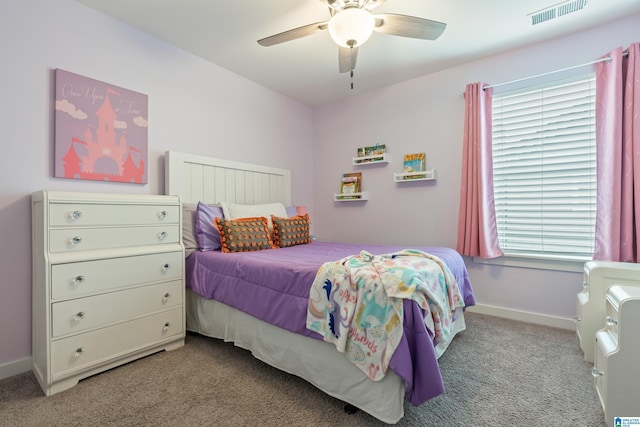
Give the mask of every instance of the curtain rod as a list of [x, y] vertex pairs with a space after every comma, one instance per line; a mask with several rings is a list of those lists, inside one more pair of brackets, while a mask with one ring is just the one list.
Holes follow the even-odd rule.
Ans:
[[[612, 58], [610, 57], [601, 58], [597, 60], [586, 63], [565, 68], [544, 73], [526, 77], [506, 82], [490, 85], [483, 86], [483, 90], [489, 88], [493, 88], [501, 86], [519, 82], [531, 79], [545, 76], [566, 71], [602, 62], [610, 62]], [[628, 56], [628, 51], [623, 52], [623, 56]]]

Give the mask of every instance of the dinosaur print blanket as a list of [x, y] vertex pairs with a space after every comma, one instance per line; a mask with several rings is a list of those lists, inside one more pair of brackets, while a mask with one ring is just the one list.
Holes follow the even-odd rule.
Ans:
[[360, 254], [323, 264], [317, 273], [310, 291], [307, 315], [307, 328], [324, 336], [324, 341], [334, 343], [338, 351], [342, 352], [372, 380], [379, 381], [385, 376], [390, 360], [402, 337], [403, 331], [403, 298], [417, 301], [424, 313], [425, 324], [434, 341], [434, 346], [442, 338], [450, 334], [454, 313], [465, 305], [454, 277], [446, 265], [437, 257], [421, 251], [406, 249], [392, 254], [373, 255], [363, 250]]

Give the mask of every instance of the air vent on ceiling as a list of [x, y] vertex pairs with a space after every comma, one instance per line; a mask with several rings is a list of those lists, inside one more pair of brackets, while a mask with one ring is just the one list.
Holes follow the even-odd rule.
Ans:
[[587, 5], [588, 1], [586, 0], [569, 0], [535, 12], [528, 14], [531, 21], [531, 25], [535, 25], [581, 10]]

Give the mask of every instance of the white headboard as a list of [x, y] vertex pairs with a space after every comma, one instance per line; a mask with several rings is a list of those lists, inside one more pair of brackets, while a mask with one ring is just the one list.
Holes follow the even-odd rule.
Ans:
[[183, 203], [191, 203], [201, 201], [207, 203], [216, 203], [223, 201], [244, 204], [274, 203], [279, 202], [287, 206], [291, 206], [291, 175], [289, 170], [239, 162], [231, 161], [172, 151], [166, 151], [165, 156], [165, 195], [179, 195]]

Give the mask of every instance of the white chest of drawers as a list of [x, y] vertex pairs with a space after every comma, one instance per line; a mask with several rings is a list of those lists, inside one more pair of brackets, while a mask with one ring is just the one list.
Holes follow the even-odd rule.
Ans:
[[593, 372], [596, 390], [605, 414], [605, 421], [609, 427], [613, 427], [615, 417], [640, 417], [640, 328], [640, 287], [613, 285], [608, 290], [606, 296], [605, 318], [606, 326], [595, 334], [595, 358]]
[[595, 333], [604, 326], [605, 312], [605, 296], [609, 287], [614, 284], [623, 284], [631, 286], [640, 286], [640, 264], [603, 261], [591, 261], [584, 264], [583, 290], [577, 294], [576, 305], [576, 331], [585, 360], [594, 363]]
[[32, 194], [32, 249], [33, 267], [32, 290], [32, 349], [33, 371], [45, 394], [50, 395], [74, 386], [81, 379], [155, 352], [174, 349], [184, 345], [185, 332], [184, 277], [184, 251], [181, 241], [181, 211], [179, 198], [173, 196], [127, 195], [41, 191]]

